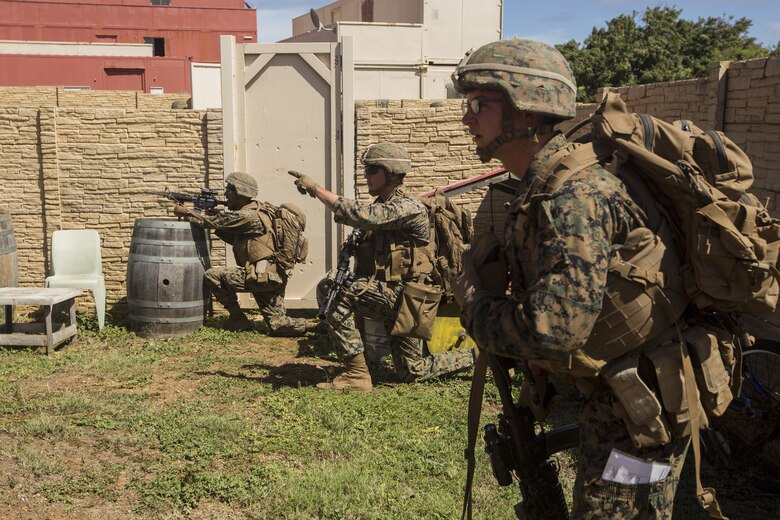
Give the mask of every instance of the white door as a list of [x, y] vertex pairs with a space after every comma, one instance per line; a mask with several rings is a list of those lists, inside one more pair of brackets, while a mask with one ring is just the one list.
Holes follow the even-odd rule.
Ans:
[[191, 77], [192, 109], [196, 110], [215, 109], [221, 108], [221, 76], [220, 65], [215, 63], [201, 63], [191, 62]]
[[[286, 170], [298, 170], [314, 178], [324, 187], [338, 194], [354, 197], [354, 120], [352, 48], [351, 38], [339, 43], [236, 44], [233, 36], [221, 36], [222, 100], [224, 122], [225, 176], [234, 171], [243, 171], [255, 176], [260, 187], [259, 198], [275, 204], [292, 202], [301, 208], [307, 216], [308, 257], [306, 263], [296, 267], [287, 289], [286, 302], [292, 307], [316, 307], [316, 285], [335, 264], [343, 233], [332, 221], [332, 215], [318, 200], [298, 194]], [[247, 295], [241, 305], [249, 303]]]

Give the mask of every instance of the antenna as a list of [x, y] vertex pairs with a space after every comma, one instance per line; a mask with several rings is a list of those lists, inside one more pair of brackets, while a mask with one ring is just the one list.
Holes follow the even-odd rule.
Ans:
[[320, 20], [318, 15], [315, 10], [312, 8], [310, 10], [310, 17], [313, 24], [318, 32], [322, 30], [324, 27]]
[[309, 13], [312, 22], [315, 27], [317, 32], [324, 30], [330, 31], [334, 31], [337, 29], [334, 27], [330, 28], [326, 28], [322, 23], [319, 17], [314, 9], [312, 8]]

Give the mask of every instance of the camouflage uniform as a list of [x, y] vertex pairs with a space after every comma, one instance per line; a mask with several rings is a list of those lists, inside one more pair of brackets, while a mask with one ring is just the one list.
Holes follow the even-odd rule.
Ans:
[[[352, 313], [382, 321], [386, 331], [390, 331], [395, 320], [396, 304], [404, 284], [400, 281], [389, 282], [375, 279], [375, 277], [358, 275], [349, 288], [344, 289], [332, 307], [327, 319], [331, 342], [340, 358], [347, 359], [364, 352], [364, 346]], [[355, 228], [372, 231], [377, 239], [393, 240], [393, 237], [425, 244], [429, 241], [430, 224], [425, 207], [421, 202], [404, 194], [402, 188], [397, 188], [385, 202], [378, 198], [372, 203], [339, 198], [334, 211], [334, 220]], [[426, 352], [422, 341], [417, 339], [391, 336], [390, 341], [392, 359], [397, 372], [403, 381], [424, 380], [442, 375], [473, 365], [472, 350], [461, 350], [432, 355]], [[324, 299], [332, 280], [326, 277], [318, 286], [317, 295], [320, 302]]]
[[[567, 147], [565, 138], [557, 133], [535, 154], [526, 171], [513, 171], [522, 177], [521, 185], [507, 215], [504, 245], [511, 283], [511, 296], [495, 296], [469, 281], [463, 288], [462, 322], [481, 348], [496, 355], [527, 360], [552, 372], [578, 376], [585, 398], [580, 414], [580, 456], [574, 492], [573, 518], [671, 518], [673, 499], [689, 439], [685, 438], [657, 448], [636, 449], [622, 420], [613, 413], [613, 394], [601, 378], [576, 373], [578, 355], [592, 340], [600, 338], [595, 327], [615, 285], [607, 283], [611, 257], [633, 251], [628, 235], [644, 234], [665, 246], [667, 241], [646, 229], [650, 220], [631, 198], [622, 182], [597, 164], [583, 169], [571, 168], [568, 178], [557, 169], [550, 175], [552, 165], [580, 165], [579, 150]], [[503, 94], [500, 133], [486, 144], [481, 138], [480, 99], [470, 99], [463, 121], [478, 142], [477, 154], [484, 163], [500, 152], [507, 159], [525, 165], [524, 151], [536, 150], [537, 134], [548, 135], [556, 123], [576, 116], [576, 80], [565, 58], [554, 47], [528, 40], [515, 39], [489, 43], [466, 55], [451, 77], [460, 94], [487, 89]], [[646, 485], [624, 485], [600, 479], [613, 448], [647, 461], [665, 462], [673, 466], [668, 478]], [[530, 114], [528, 121], [537, 127], [523, 126], [517, 114]], [[621, 319], [618, 312], [607, 317], [608, 326]]]
[[[246, 268], [241, 266], [229, 268], [213, 267], [206, 271], [204, 278], [215, 298], [226, 308], [237, 306], [237, 292], [251, 292], [257, 302], [260, 311], [271, 334], [279, 336], [300, 336], [305, 335], [307, 320], [303, 318], [292, 318], [287, 316], [284, 304], [284, 298], [288, 277], [284, 269], [275, 270], [271, 259], [264, 272], [259, 272], [256, 280], [246, 280]], [[187, 220], [207, 229], [214, 229], [217, 236], [228, 244], [233, 244], [237, 237], [245, 234], [256, 235], [264, 235], [267, 231], [258, 215], [258, 203], [253, 201], [237, 211], [224, 211], [215, 216], [208, 216], [200, 214], [191, 214]]]
[[[508, 213], [504, 244], [512, 279], [512, 297], [497, 297], [481, 290], [461, 309], [464, 325], [480, 347], [496, 355], [565, 366], [570, 354], [585, 344], [600, 313], [606, 287], [609, 258], [613, 249], [623, 243], [631, 229], [644, 226], [644, 214], [630, 197], [618, 179], [598, 165], [583, 170], [567, 181], [551, 195], [537, 195], [529, 200], [529, 191], [553, 154], [566, 144], [564, 137], [558, 134], [538, 153], [522, 180], [521, 188]], [[580, 413], [581, 450], [574, 494], [574, 518], [671, 518], [673, 498], [689, 439], [679, 440], [661, 448], [638, 449], [633, 446], [623, 421], [612, 414], [612, 397], [606, 386], [598, 381], [586, 397]], [[670, 463], [674, 468], [666, 480], [647, 485], [625, 485], [600, 480], [602, 472], [613, 448], [646, 460]], [[520, 211], [527, 212], [529, 228], [517, 229], [516, 220]], [[535, 238], [528, 249], [528, 236]]]

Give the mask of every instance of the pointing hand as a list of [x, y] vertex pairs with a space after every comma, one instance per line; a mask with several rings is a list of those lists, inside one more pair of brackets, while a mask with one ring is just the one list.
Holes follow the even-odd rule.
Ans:
[[319, 186], [315, 180], [308, 176], [299, 172], [292, 170], [288, 170], [288, 174], [296, 178], [295, 184], [298, 190], [302, 194], [308, 194], [313, 197], [317, 196], [316, 195], [316, 191]]

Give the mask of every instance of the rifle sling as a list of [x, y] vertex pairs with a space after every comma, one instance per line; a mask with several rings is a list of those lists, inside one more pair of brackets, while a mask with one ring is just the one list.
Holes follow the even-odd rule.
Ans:
[[481, 413], [488, 361], [488, 353], [481, 353], [479, 349], [475, 349], [475, 359], [474, 370], [469, 398], [468, 411], [468, 422], [467, 447], [464, 453], [467, 463], [467, 475], [465, 488], [463, 509], [461, 519], [472, 520], [472, 498], [471, 494], [475, 469], [475, 449]]

